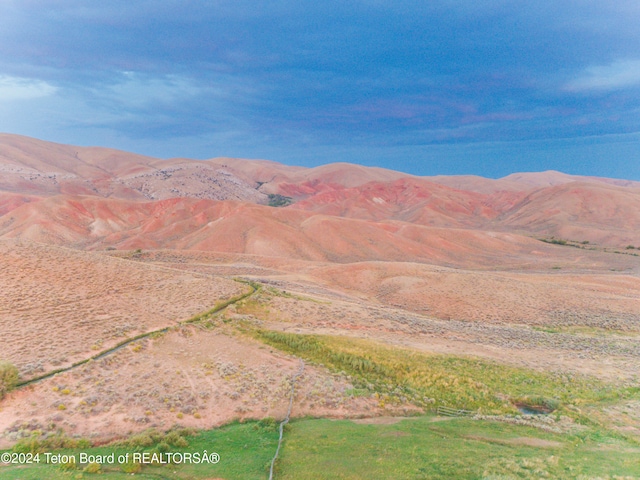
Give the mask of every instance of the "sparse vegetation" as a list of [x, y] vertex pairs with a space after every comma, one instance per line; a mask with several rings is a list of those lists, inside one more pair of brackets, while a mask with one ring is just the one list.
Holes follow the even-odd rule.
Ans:
[[16, 453], [41, 453], [46, 451], [50, 451], [62, 449], [82, 449], [89, 448], [91, 445], [87, 439], [79, 439], [71, 438], [59, 432], [53, 432], [49, 433], [40, 431], [33, 431], [30, 436], [20, 440], [13, 446], [12, 451]]
[[[170, 328], [166, 327], [161, 329], [140, 334], [122, 341], [108, 349], [83, 360], [74, 363], [70, 366], [57, 369], [25, 381], [13, 384], [13, 387], [21, 387], [52, 376], [61, 373], [71, 370], [112, 353], [116, 351], [121, 347], [128, 345], [139, 340], [143, 340], [147, 338], [156, 338], [157, 336], [167, 332]], [[180, 323], [174, 328], [182, 328], [186, 325], [207, 320], [214, 314], [232, 304], [240, 301], [251, 295], [261, 287], [259, 285], [252, 282], [241, 282], [247, 284], [251, 287], [250, 291], [233, 297], [228, 300], [217, 302], [215, 307], [203, 313], [197, 315], [186, 321]], [[133, 352], [139, 352], [144, 348], [139, 342], [131, 348]], [[66, 410], [66, 405], [59, 403], [57, 407], [60, 410]], [[70, 390], [65, 393], [63, 390], [62, 394], [69, 394]]]
[[549, 238], [540, 238], [539, 240], [543, 242], [558, 245], [567, 245], [567, 240], [561, 239], [557, 239], [553, 237]]
[[268, 301], [263, 300], [265, 299], [260, 298], [252, 297], [254, 298], [249, 298], [237, 303], [236, 306], [236, 311], [241, 314], [246, 315], [252, 315], [258, 318], [265, 319], [269, 319], [272, 313], [270, 309]]
[[[211, 307], [213, 299], [237, 296], [243, 287], [230, 279], [214, 278], [163, 269], [150, 265], [123, 261], [102, 253], [86, 253], [44, 245], [16, 246], [0, 243], [1, 270], [0, 281], [0, 308], [20, 317], [20, 322], [0, 321], [0, 335], [3, 339], [0, 356], [16, 365], [20, 373], [20, 383], [46, 373], [55, 364], [62, 368], [81, 358], [90, 356], [126, 338], [148, 330], [154, 330], [166, 325], [168, 319], [179, 321]], [[40, 335], [27, 340], [22, 340], [25, 324]], [[69, 325], [83, 324], [84, 328], [72, 328], [73, 334], [69, 334]], [[42, 333], [47, 332], [46, 341], [40, 342]], [[174, 281], [178, 278], [189, 278], [186, 282]], [[14, 268], [9, 260], [18, 262]]]
[[183, 322], [181, 322], [181, 325], [188, 324], [207, 322], [211, 320], [214, 315], [232, 304], [241, 304], [246, 301], [247, 298], [251, 296], [261, 288], [260, 284], [254, 282], [250, 282], [239, 280], [235, 280], [249, 286], [250, 290], [239, 295], [237, 295], [227, 300], [217, 302], [213, 308], [198, 314]]
[[550, 325], [548, 326], [532, 326], [531, 328], [536, 331], [554, 334], [566, 334], [587, 336], [597, 338], [602, 338], [608, 336], [614, 336], [635, 337], [640, 335], [640, 332], [632, 330], [626, 330], [615, 328], [608, 328], [580, 325]]
[[322, 304], [328, 304], [329, 302], [324, 301], [313, 298], [306, 296], [296, 294], [286, 291], [278, 289], [274, 287], [269, 286], [263, 288], [264, 292], [274, 296], [279, 297], [294, 299], [302, 301], [305, 301]]
[[0, 400], [9, 392], [15, 388], [18, 382], [19, 378], [19, 374], [18, 370], [14, 365], [9, 362], [5, 361], [0, 361]]
[[278, 194], [268, 194], [268, 205], [272, 207], [283, 207], [292, 204], [292, 198]]

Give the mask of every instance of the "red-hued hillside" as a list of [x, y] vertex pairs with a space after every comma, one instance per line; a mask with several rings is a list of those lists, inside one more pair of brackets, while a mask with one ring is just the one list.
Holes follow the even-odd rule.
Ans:
[[591, 242], [614, 245], [640, 244], [640, 190], [633, 188], [621, 188], [603, 183], [594, 183], [572, 182], [537, 190], [529, 194], [520, 202], [498, 219], [499, 224], [506, 229], [519, 229], [541, 235], [553, 235], [560, 238], [575, 240], [587, 240]]
[[81, 197], [57, 196], [22, 205], [0, 219], [0, 237], [13, 238], [93, 249], [103, 249], [110, 246], [123, 249], [153, 248], [200, 250], [250, 254], [344, 263], [371, 260], [417, 261], [460, 266], [462, 261], [482, 265], [491, 265], [498, 258], [538, 252], [555, 248], [526, 237], [508, 234], [445, 228], [433, 228], [402, 222], [379, 222], [317, 214], [294, 209], [280, 209], [239, 202], [186, 199], [172, 199], [153, 202], [130, 202], [122, 200]]
[[640, 188], [640, 182], [636, 182], [627, 180], [571, 175], [555, 171], [545, 171], [543, 172], [531, 172], [515, 173], [499, 179], [491, 179], [470, 175], [440, 176], [426, 177], [428, 180], [458, 189], [482, 193], [492, 193], [502, 191], [509, 191], [518, 192], [559, 185], [574, 182], [583, 182], [601, 184], [606, 184], [624, 187]]
[[234, 199], [256, 203], [266, 203], [268, 196], [256, 190], [254, 182], [215, 163], [182, 159], [162, 160], [107, 148], [68, 146], [7, 134], [0, 136], [0, 191], [47, 196], [60, 194], [97, 196], [130, 200], [150, 200], [180, 197], [207, 198], [220, 200]]
[[375, 167], [367, 167], [359, 165], [344, 163], [332, 163], [312, 168], [286, 166], [273, 161], [221, 158], [217, 158], [206, 161], [207, 163], [229, 169], [246, 180], [259, 184], [260, 190], [267, 193], [287, 195], [297, 199], [305, 198], [324, 186], [349, 188], [359, 186], [373, 181], [384, 182], [391, 181], [402, 178], [417, 178], [401, 172]]
[[[0, 135], [0, 237], [19, 238], [89, 248], [173, 248], [248, 253], [315, 260], [346, 261], [411, 259], [464, 265], [466, 255], [481, 263], [496, 257], [494, 248], [506, 255], [531, 248], [524, 236], [555, 237], [617, 247], [640, 244], [640, 189], [635, 182], [572, 176], [557, 172], [515, 174], [496, 180], [471, 176], [422, 178], [384, 169], [339, 163], [312, 168], [292, 167], [268, 161], [219, 158], [203, 161], [180, 159], [162, 160], [104, 148], [66, 146], [13, 135]], [[266, 206], [273, 194], [290, 197], [293, 203], [281, 209]]]
[[457, 228], [466, 227], [480, 227], [520, 200], [522, 195], [512, 192], [502, 192], [493, 196], [455, 189], [413, 177], [383, 183], [379, 182], [371, 182], [359, 187], [345, 188], [333, 185], [323, 185], [317, 193], [302, 201], [296, 203], [293, 207], [336, 216], [374, 220], [397, 220], [415, 224]]

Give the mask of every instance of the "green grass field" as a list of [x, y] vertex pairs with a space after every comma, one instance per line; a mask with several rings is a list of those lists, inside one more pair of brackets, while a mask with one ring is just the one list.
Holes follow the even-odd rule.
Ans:
[[94, 448], [76, 449], [41, 449], [41, 463], [37, 465], [0, 467], [0, 480], [34, 480], [96, 478], [105, 479], [120, 479], [131, 478], [131, 474], [125, 471], [127, 467], [117, 464], [103, 465], [100, 474], [84, 473], [85, 465], [76, 464], [76, 468], [68, 470], [58, 465], [45, 465], [43, 452], [52, 452], [79, 456], [80, 452], [101, 455], [115, 454], [115, 458], [121, 454], [140, 452], [152, 453], [162, 451], [187, 453], [219, 453], [220, 463], [214, 464], [205, 463], [155, 466], [146, 464], [136, 476], [136, 478], [176, 479], [175, 480], [220, 478], [235, 479], [264, 479], [277, 445], [278, 434], [275, 422], [251, 422], [243, 424], [231, 424], [217, 429], [201, 432], [194, 436], [185, 436], [188, 446], [177, 447], [162, 445], [163, 440], [150, 443], [141, 438], [150, 436], [143, 434], [132, 437], [132, 445], [124, 444]]
[[[575, 434], [555, 434], [524, 426], [459, 418], [447, 419], [431, 416], [423, 416], [403, 420], [391, 425], [357, 424], [349, 420], [301, 419], [292, 422], [286, 429], [285, 442], [276, 470], [276, 478], [292, 480], [307, 479], [444, 479], [630, 479], [640, 478], [640, 446], [622, 438], [592, 431]], [[222, 458], [217, 465], [193, 465], [145, 466], [135, 478], [186, 479], [264, 479], [268, 477], [268, 467], [276, 445], [277, 434], [273, 426], [251, 422], [244, 424], [234, 424], [188, 437], [189, 447], [171, 448], [173, 452], [218, 452]], [[78, 479], [123, 479], [132, 477], [117, 466], [104, 466], [100, 474], [84, 473], [81, 468], [65, 471], [58, 466], [40, 465], [27, 467], [0, 467], [0, 476], [3, 480]], [[129, 446], [92, 448], [83, 450], [92, 454], [106, 454], [158, 450], [156, 443], [143, 449]], [[81, 450], [65, 449], [58, 452], [76, 454]]]
[[279, 478], [284, 479], [486, 479], [582, 479], [640, 478], [640, 449], [621, 440], [605, 436], [596, 441], [590, 437], [547, 433], [533, 428], [501, 423], [460, 419], [433, 421], [434, 417], [427, 416], [404, 420], [394, 425], [359, 425], [350, 421], [304, 420], [293, 423], [288, 435], [283, 455], [278, 464]]

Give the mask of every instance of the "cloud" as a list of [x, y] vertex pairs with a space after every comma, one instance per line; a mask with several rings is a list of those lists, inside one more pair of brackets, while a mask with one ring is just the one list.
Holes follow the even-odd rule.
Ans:
[[128, 71], [122, 73], [121, 79], [113, 84], [92, 89], [95, 97], [109, 100], [126, 106], [131, 109], [145, 108], [182, 101], [201, 93], [201, 89], [187, 78], [176, 75], [168, 75], [155, 77]]
[[640, 86], [640, 60], [619, 60], [606, 65], [589, 66], [580, 77], [574, 80], [567, 85], [567, 90], [614, 90], [631, 87]]
[[[440, 2], [364, 0], [315, 2], [231, 0], [112, 0], [106, 3], [69, 0], [0, 0], [0, 130], [42, 137], [63, 143], [102, 144], [159, 155], [190, 155], [205, 157], [220, 154], [269, 157], [277, 160], [331, 157], [338, 160], [402, 157], [376, 153], [400, 145], [411, 158], [419, 159], [422, 146], [476, 142], [525, 141], [640, 131], [640, 95], [607, 95], [606, 93], [640, 85], [640, 8], [637, 1], [523, 2], [450, 0]], [[367, 155], [356, 153], [369, 146]]]
[[4, 102], [8, 101], [27, 100], [45, 97], [52, 95], [57, 92], [57, 88], [46, 82], [40, 80], [0, 75], [0, 101]]

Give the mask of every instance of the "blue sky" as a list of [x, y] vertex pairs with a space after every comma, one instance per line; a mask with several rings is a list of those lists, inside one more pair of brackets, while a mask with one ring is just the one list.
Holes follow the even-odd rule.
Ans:
[[446, 1], [344, 1], [109, 0], [5, 0], [0, 3], [0, 130], [63, 143], [107, 146], [160, 157], [208, 158], [218, 156], [265, 158], [291, 164], [310, 166], [337, 161], [376, 165], [422, 175], [473, 173], [494, 178], [518, 171], [562, 170], [569, 173], [640, 179], [640, 3], [633, 1]]

